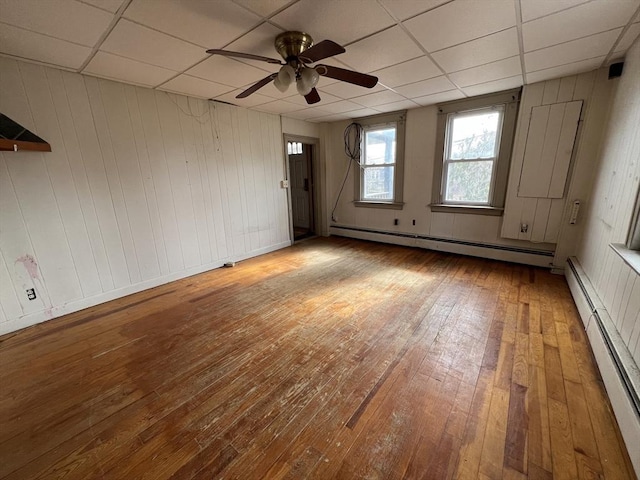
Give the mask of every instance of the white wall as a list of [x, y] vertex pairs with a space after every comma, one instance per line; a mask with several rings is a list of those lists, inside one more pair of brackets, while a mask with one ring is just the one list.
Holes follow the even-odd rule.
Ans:
[[[400, 210], [354, 207], [354, 180], [353, 175], [357, 173], [357, 168], [352, 167], [335, 213], [337, 220], [334, 224], [385, 231], [398, 232], [487, 244], [512, 246], [516, 247], [552, 251], [554, 246], [549, 244], [537, 243], [501, 238], [502, 217], [468, 214], [432, 212], [430, 208], [435, 151], [437, 110], [436, 105], [407, 111], [405, 150], [404, 208]], [[344, 153], [343, 132], [349, 121], [332, 123], [327, 126], [327, 151], [326, 156], [328, 185], [327, 196], [329, 215], [333, 207], [348, 165], [347, 158]], [[477, 250], [469, 250], [467, 254], [476, 255]], [[393, 224], [396, 218], [400, 221], [397, 227]], [[509, 260], [516, 260], [511, 256]]]
[[[48, 141], [52, 147], [52, 153], [8, 152], [0, 154], [0, 334], [182, 277], [219, 266], [229, 259], [237, 260], [290, 245], [286, 192], [278, 187], [284, 173], [281, 124], [278, 116], [108, 81], [0, 58], [0, 111]], [[24, 290], [35, 287], [38, 299], [29, 301]]]
[[629, 267], [609, 245], [626, 242], [640, 183], [640, 80], [640, 40], [627, 53], [622, 77], [611, 81], [614, 86], [608, 122], [602, 122], [604, 138], [599, 154], [599, 164], [594, 166], [592, 195], [589, 207], [584, 213], [584, 233], [575, 248], [575, 254], [606, 309], [623, 341], [636, 362], [636, 366], [640, 364], [640, 274]]

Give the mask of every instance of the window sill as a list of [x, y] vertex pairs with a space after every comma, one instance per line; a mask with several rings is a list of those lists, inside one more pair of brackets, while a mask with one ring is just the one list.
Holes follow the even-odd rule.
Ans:
[[630, 267], [638, 274], [640, 275], [640, 251], [631, 250], [627, 248], [624, 244], [610, 244], [610, 246], [625, 262]]
[[354, 201], [354, 205], [357, 207], [376, 208], [402, 210], [404, 203], [402, 202], [387, 202], [365, 201]]
[[460, 205], [442, 204], [429, 204], [431, 211], [464, 214], [471, 214], [495, 216], [502, 216], [504, 209], [495, 207], [485, 206]]

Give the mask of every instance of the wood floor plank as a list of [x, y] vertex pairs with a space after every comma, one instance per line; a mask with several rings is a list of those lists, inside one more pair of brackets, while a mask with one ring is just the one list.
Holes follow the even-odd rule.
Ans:
[[213, 270], [0, 337], [0, 479], [212, 479], [216, 478], [267, 479], [379, 478], [384, 479], [524, 479], [576, 478], [633, 479], [634, 474], [585, 334], [564, 279], [543, 269], [432, 251], [333, 237], [315, 239], [236, 264], [235, 268]]

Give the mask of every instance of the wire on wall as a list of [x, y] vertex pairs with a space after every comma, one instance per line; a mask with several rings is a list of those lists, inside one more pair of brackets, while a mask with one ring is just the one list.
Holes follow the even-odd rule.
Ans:
[[344, 132], [344, 149], [345, 153], [349, 159], [348, 166], [340, 189], [335, 202], [331, 215], [331, 219], [334, 223], [336, 221], [335, 212], [351, 169], [351, 164], [354, 162], [360, 166], [361, 145], [363, 126], [360, 124], [354, 122], [347, 126]]

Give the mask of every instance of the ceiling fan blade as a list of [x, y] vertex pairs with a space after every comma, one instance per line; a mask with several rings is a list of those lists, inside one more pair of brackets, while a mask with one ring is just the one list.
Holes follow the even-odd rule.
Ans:
[[240, 93], [236, 98], [245, 98], [255, 92], [269, 83], [277, 77], [277, 73], [273, 73], [252, 85], [252, 86]]
[[367, 88], [372, 88], [378, 83], [378, 78], [370, 75], [361, 73], [354, 71], [328, 65], [317, 65], [315, 68], [318, 74]]
[[313, 63], [323, 59], [337, 55], [345, 52], [344, 48], [338, 44], [330, 40], [324, 40], [306, 50], [299, 55], [300, 60], [306, 63]]
[[239, 52], [236, 52], [218, 49], [210, 49], [205, 52], [211, 54], [233, 57], [243, 58], [253, 60], [257, 60], [280, 65], [283, 63], [279, 60], [267, 57], [256, 55]]
[[313, 104], [318, 103], [321, 99], [318, 92], [316, 88], [312, 88], [311, 92], [309, 94], [305, 95], [305, 98], [308, 104]]

